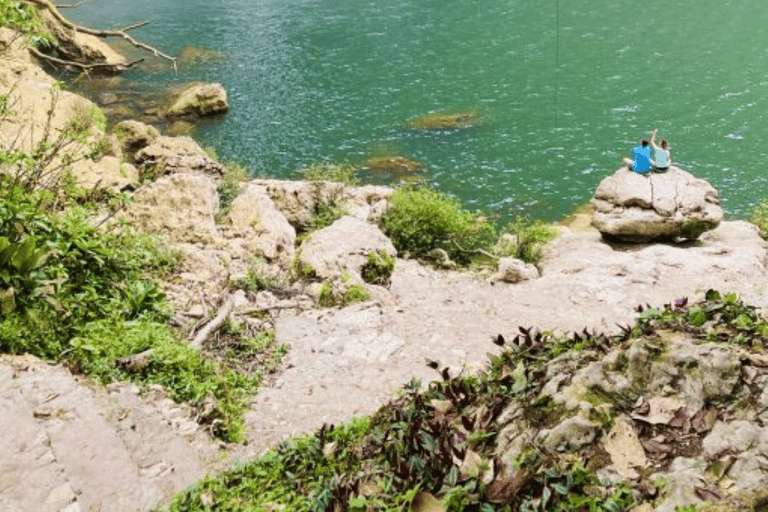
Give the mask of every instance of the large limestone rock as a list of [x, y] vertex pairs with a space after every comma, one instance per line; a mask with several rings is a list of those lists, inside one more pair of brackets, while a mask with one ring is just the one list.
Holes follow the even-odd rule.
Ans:
[[184, 173], [199, 173], [218, 178], [225, 172], [224, 166], [207, 156], [203, 149], [190, 137], [173, 137], [159, 136], [150, 145], [142, 149], [135, 154], [135, 162], [144, 176], [160, 176], [165, 174]]
[[166, 111], [166, 115], [170, 117], [199, 116], [205, 116], [226, 113], [229, 108], [226, 91], [222, 85], [218, 83], [193, 83], [182, 90]]
[[397, 253], [392, 243], [376, 226], [350, 216], [346, 216], [339, 219], [330, 226], [314, 233], [302, 243], [299, 258], [302, 265], [311, 267], [319, 278], [331, 278], [338, 277], [342, 272], [347, 272], [354, 276], [359, 276], [362, 268], [368, 261], [368, 255], [373, 252], [385, 251], [390, 257], [395, 257]]
[[138, 173], [134, 165], [122, 162], [116, 156], [105, 156], [96, 161], [86, 159], [72, 164], [72, 171], [76, 184], [80, 187], [88, 189], [109, 189], [117, 191], [121, 191], [135, 188], [138, 183]]
[[625, 242], [642, 243], [661, 241], [696, 240], [703, 232], [716, 228], [724, 217], [719, 203], [717, 191], [705, 180], [699, 179], [673, 165], [666, 173], [643, 176], [623, 168], [603, 180], [598, 187], [592, 201], [595, 210], [592, 223], [605, 237]]
[[133, 120], [126, 120], [117, 124], [113, 129], [113, 133], [119, 142], [124, 156], [129, 161], [134, 161], [135, 154], [153, 143], [160, 137], [160, 132], [152, 126]]
[[298, 231], [309, 229], [320, 205], [324, 203], [332, 203], [344, 209], [349, 215], [368, 222], [375, 223], [383, 214], [386, 210], [388, 197], [394, 192], [392, 188], [381, 186], [346, 187], [340, 182], [317, 181], [258, 180], [251, 182], [263, 188], [272, 199], [278, 209]]
[[138, 229], [151, 233], [165, 233], [172, 242], [210, 243], [218, 236], [214, 215], [218, 208], [218, 196], [215, 183], [209, 177], [195, 174], [175, 174], [164, 177], [136, 192], [132, 203], [126, 213], [126, 217], [133, 222]]
[[232, 203], [226, 216], [227, 223], [231, 225], [234, 231], [245, 239], [247, 249], [255, 255], [264, 257], [269, 260], [293, 258], [296, 235], [295, 230], [286, 219], [276, 208], [268, 194], [260, 187], [249, 183], [245, 189]]

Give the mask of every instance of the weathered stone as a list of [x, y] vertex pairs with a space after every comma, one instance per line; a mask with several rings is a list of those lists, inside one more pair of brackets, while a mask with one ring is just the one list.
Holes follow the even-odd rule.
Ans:
[[238, 234], [246, 239], [246, 246], [254, 255], [262, 256], [270, 260], [280, 258], [287, 261], [293, 257], [296, 234], [295, 230], [286, 219], [276, 208], [273, 202], [263, 188], [249, 183], [237, 198], [232, 203], [226, 216], [226, 220]]
[[132, 202], [126, 212], [126, 217], [134, 222], [136, 227], [149, 233], [166, 233], [172, 242], [209, 242], [218, 236], [214, 216], [218, 208], [218, 196], [215, 183], [207, 176], [188, 174], [175, 174], [160, 179], [136, 192]]
[[172, 137], [160, 136], [148, 146], [135, 153], [135, 159], [143, 176], [161, 176], [165, 174], [184, 173], [201, 173], [217, 178], [223, 175], [225, 171], [224, 166], [206, 155], [205, 151], [190, 137]]
[[218, 83], [192, 83], [181, 91], [166, 111], [166, 115], [170, 117], [197, 116], [205, 116], [226, 113], [229, 108], [226, 91], [222, 85]]
[[695, 240], [704, 232], [716, 228], [722, 220], [723, 214], [719, 203], [717, 191], [705, 180], [696, 178], [673, 165], [666, 173], [653, 173], [649, 176], [642, 176], [624, 167], [602, 181], [595, 192], [592, 202], [595, 209], [592, 223], [605, 237], [625, 242], [644, 243], [660, 240]]
[[112, 132], [119, 142], [125, 158], [130, 162], [134, 161], [135, 154], [156, 141], [160, 135], [159, 131], [155, 128], [149, 125], [133, 120], [127, 120], [119, 123], [114, 127]]
[[539, 271], [534, 265], [526, 263], [524, 261], [514, 258], [501, 258], [498, 263], [498, 271], [488, 281], [494, 283], [499, 282], [516, 283], [527, 280], [539, 278]]
[[386, 210], [393, 189], [389, 187], [368, 185], [360, 187], [347, 187], [343, 184], [338, 182], [314, 181], [259, 180], [253, 180], [253, 184], [263, 187], [275, 203], [278, 209], [297, 230], [301, 231], [309, 229], [316, 214], [321, 204], [333, 204], [342, 209], [350, 216], [372, 223], [377, 222]]
[[108, 189], [116, 191], [121, 191], [136, 188], [138, 181], [138, 173], [134, 165], [122, 163], [119, 158], [112, 156], [104, 156], [99, 161], [83, 160], [72, 164], [72, 172], [78, 186], [89, 189]]
[[615, 419], [611, 431], [602, 439], [602, 443], [605, 449], [611, 457], [611, 459], [617, 471], [623, 478], [630, 479], [639, 477], [638, 469], [646, 467], [647, 461], [644, 450], [639, 440], [637, 433], [629, 419], [623, 416], [620, 416]]
[[333, 278], [345, 272], [359, 276], [362, 268], [367, 262], [369, 253], [384, 251], [392, 258], [396, 257], [397, 252], [389, 239], [375, 226], [353, 217], [346, 216], [339, 219], [330, 226], [314, 233], [302, 243], [299, 258], [301, 264], [311, 267], [319, 278]]
[[547, 449], [553, 451], [568, 451], [577, 449], [592, 443], [600, 430], [600, 425], [580, 415], [577, 415], [566, 419], [551, 429], [542, 430], [538, 435], [536, 439]]

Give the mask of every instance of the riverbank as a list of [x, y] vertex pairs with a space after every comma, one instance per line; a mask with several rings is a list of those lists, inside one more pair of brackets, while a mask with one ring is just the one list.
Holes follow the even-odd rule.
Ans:
[[[393, 255], [391, 244], [374, 223], [384, 212], [392, 189], [309, 181], [247, 180], [222, 216], [221, 166], [189, 139], [170, 140], [159, 135], [120, 155], [113, 185], [122, 188], [129, 179], [130, 205], [118, 212], [137, 227], [160, 235], [182, 255], [179, 266], [162, 284], [175, 311], [171, 321], [180, 332], [197, 334], [218, 312], [225, 312], [231, 328], [253, 333], [275, 330], [275, 343], [290, 346], [283, 362], [248, 407], [244, 421], [246, 445], [220, 445], [198, 421], [203, 409], [175, 405], [157, 386], [142, 394], [134, 386], [116, 383], [105, 389], [75, 378], [63, 368], [21, 358], [3, 358], [2, 398], [12, 413], [5, 417], [8, 427], [23, 425], [23, 440], [4, 439], [1, 475], [12, 484], [0, 491], [0, 504], [17, 510], [113, 510], [146, 510], [225, 462], [250, 459], [291, 436], [377, 410], [395, 390], [414, 377], [428, 383], [437, 376], [424, 360], [438, 361], [454, 375], [479, 367], [501, 349], [490, 341], [500, 335], [511, 340], [523, 325], [568, 332], [586, 328], [610, 332], [635, 319], [637, 304], [659, 306], [685, 296], [693, 302], [711, 288], [738, 292], [743, 299], [765, 310], [768, 273], [765, 263], [766, 246], [755, 227], [745, 222], [725, 222], [693, 244], [681, 246], [656, 244], [634, 245], [607, 244], [587, 222], [574, 224], [548, 245], [537, 269], [541, 277], [517, 283], [488, 282], [465, 270], [437, 270], [399, 254], [384, 283], [370, 284], [362, 276], [370, 254]], [[20, 56], [18, 61], [8, 56], [12, 72], [2, 75], [4, 88], [32, 90], [30, 105], [45, 105], [54, 83]], [[315, 223], [320, 205], [330, 202], [349, 213], [301, 241], [295, 235]], [[125, 154], [133, 161], [150, 162], [159, 177], [138, 187], [138, 174], [129, 173]], [[94, 184], [107, 184], [106, 155], [84, 167], [99, 171]], [[342, 303], [351, 289], [364, 290], [369, 296], [352, 305]], [[338, 306], [318, 307], [324, 285]], [[61, 101], [83, 101], [63, 91]], [[35, 492], [29, 492], [28, 481], [36, 482]], [[21, 445], [36, 446], [33, 455]]]

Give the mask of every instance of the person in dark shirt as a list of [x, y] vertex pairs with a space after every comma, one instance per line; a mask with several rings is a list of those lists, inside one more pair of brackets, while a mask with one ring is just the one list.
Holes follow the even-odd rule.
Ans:
[[624, 162], [629, 168], [631, 170], [640, 174], [646, 175], [650, 173], [652, 164], [651, 157], [651, 149], [649, 145], [649, 141], [646, 139], [642, 139], [637, 146], [633, 148], [632, 153], [633, 159], [624, 158]]

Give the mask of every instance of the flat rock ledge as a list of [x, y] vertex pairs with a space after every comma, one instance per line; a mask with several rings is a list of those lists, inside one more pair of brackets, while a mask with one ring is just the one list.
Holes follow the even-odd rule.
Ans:
[[666, 173], [652, 173], [648, 176], [640, 175], [624, 167], [602, 181], [597, 188], [592, 201], [594, 208], [592, 224], [605, 238], [622, 242], [637, 243], [695, 240], [703, 233], [717, 227], [723, 219], [723, 213], [719, 203], [718, 192], [705, 180], [697, 178], [673, 165]]

